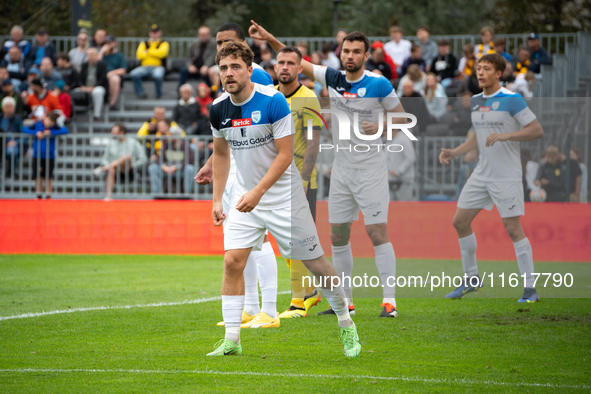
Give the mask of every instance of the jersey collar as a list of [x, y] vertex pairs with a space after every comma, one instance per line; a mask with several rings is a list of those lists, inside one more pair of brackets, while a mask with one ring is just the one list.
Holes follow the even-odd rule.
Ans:
[[289, 95], [285, 95], [285, 97], [286, 99], [291, 97], [295, 95], [302, 87], [303, 85], [300, 83], [296, 89], [291, 93]]
[[487, 98], [493, 97], [497, 95], [502, 91], [503, 87], [502, 87], [494, 93], [490, 95], [484, 95], [484, 92], [482, 97]]
[[365, 73], [365, 69], [364, 72], [361, 77], [356, 80], [354, 80], [352, 81], [347, 78], [346, 79], [347, 82], [351, 84], [359, 82], [366, 76]]
[[240, 103], [236, 103], [234, 102], [230, 93], [227, 94], [229, 94], [231, 103], [236, 106], [242, 106], [248, 103], [253, 97], [256, 91], [256, 82], [253, 87], [253, 90], [250, 96], [244, 101]]

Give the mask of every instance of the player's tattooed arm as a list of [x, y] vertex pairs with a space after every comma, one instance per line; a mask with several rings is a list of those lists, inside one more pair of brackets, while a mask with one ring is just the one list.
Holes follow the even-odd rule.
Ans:
[[[316, 162], [319, 151], [320, 140], [321, 130], [319, 127], [313, 127], [313, 137], [311, 140], [307, 140], [306, 150], [305, 151], [303, 161], [303, 165], [301, 173], [302, 180], [305, 182], [309, 182], [315, 167]], [[304, 189], [307, 191], [307, 188]]]
[[448, 165], [454, 158], [464, 154], [478, 147], [477, 143], [476, 134], [472, 133], [468, 139], [462, 144], [454, 149], [442, 148], [440, 153], [439, 158], [440, 163]]
[[[260, 25], [253, 20], [251, 20], [252, 25], [250, 26], [248, 31], [251, 38], [266, 41], [270, 44], [272, 48], [276, 51], [285, 46], [285, 44], [281, 43], [274, 35], [270, 33]], [[301, 63], [303, 67], [303, 73], [309, 77], [314, 81], [314, 73], [313, 64], [303, 59], [302, 58]]]
[[524, 126], [521, 130], [510, 133], [503, 134], [495, 133], [490, 134], [487, 138], [485, 145], [486, 147], [493, 146], [495, 142], [500, 141], [506, 141], [510, 140], [515, 141], [528, 141], [539, 138], [543, 137], [543, 130], [540, 124], [537, 119]]

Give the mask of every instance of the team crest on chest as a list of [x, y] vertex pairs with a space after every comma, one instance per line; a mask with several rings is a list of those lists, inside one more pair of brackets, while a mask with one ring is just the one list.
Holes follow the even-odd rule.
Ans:
[[358, 96], [360, 97], [364, 97], [366, 93], [366, 88], [361, 88], [356, 92], [358, 92]]
[[499, 108], [500, 102], [498, 101], [496, 101], [492, 103], [492, 108], [493, 110], [497, 110]]
[[260, 121], [261, 117], [261, 112], [259, 111], [253, 111], [251, 115], [252, 120], [254, 123], [258, 123]]

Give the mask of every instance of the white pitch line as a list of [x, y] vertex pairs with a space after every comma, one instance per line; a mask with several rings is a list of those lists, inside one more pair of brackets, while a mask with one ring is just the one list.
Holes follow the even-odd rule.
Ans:
[[[37, 317], [49, 315], [73, 313], [76, 312], [83, 312], [101, 310], [127, 309], [138, 308], [160, 307], [167, 306], [172, 306], [196, 304], [213, 301], [217, 301], [221, 300], [221, 296], [214, 296], [216, 297], [203, 298], [191, 300], [187, 300], [178, 302], [169, 302], [142, 304], [119, 306], [104, 306], [80, 308], [75, 308], [63, 310], [57, 310], [45, 312], [29, 313], [18, 315], [0, 317], [0, 321], [18, 319]], [[279, 294], [290, 294], [289, 290], [276, 293]]]
[[145, 370], [131, 369], [127, 370], [123, 369], [47, 369], [25, 368], [23, 369], [0, 369], [0, 373], [114, 373], [137, 374], [169, 374], [173, 375], [186, 374], [220, 375], [253, 376], [292, 378], [351, 379], [360, 379], [390, 381], [401, 381], [446, 384], [477, 385], [513, 386], [532, 387], [562, 388], [577, 389], [589, 389], [591, 386], [585, 385], [565, 385], [546, 383], [510, 382], [484, 381], [479, 381], [463, 379], [439, 379], [412, 377], [407, 377], [356, 375], [303, 374], [289, 373], [275, 373], [244, 371], [224, 371], [202, 370]]

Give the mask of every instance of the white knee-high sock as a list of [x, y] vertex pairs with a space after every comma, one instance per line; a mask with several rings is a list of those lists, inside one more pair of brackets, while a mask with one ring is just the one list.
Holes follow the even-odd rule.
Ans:
[[258, 288], [257, 285], [257, 265], [255, 255], [256, 252], [250, 252], [244, 271], [245, 294], [244, 303], [244, 311], [250, 315], [255, 315], [260, 312]]
[[352, 290], [352, 283], [353, 257], [350, 242], [346, 246], [332, 246], [332, 262], [341, 280], [345, 278], [342, 286], [349, 305], [353, 305]]
[[238, 344], [240, 341], [240, 327], [242, 316], [242, 312], [244, 305], [244, 296], [239, 295], [227, 296], [222, 294], [222, 308], [223, 318], [225, 325], [226, 332], [224, 337], [233, 341]]
[[339, 327], [344, 328], [350, 327], [354, 324], [349, 314], [349, 311], [343, 288], [339, 286], [332, 290], [329, 288], [327, 289], [323, 288], [322, 291], [325, 297], [329, 302], [333, 310], [337, 316], [338, 320]]
[[534, 275], [533, 254], [531, 246], [527, 237], [514, 243], [515, 252], [517, 260], [518, 265], [521, 275], [526, 274], [525, 287], [528, 288], [533, 288], [535, 279]]
[[[391, 243], [387, 243], [374, 247], [375, 253], [375, 258], [376, 266], [378, 270], [383, 288], [383, 303], [390, 303], [396, 305], [394, 300], [395, 294], [396, 261], [395, 253]], [[389, 282], [392, 286], [387, 286]]]
[[473, 232], [472, 234], [468, 236], [463, 238], [459, 238], [459, 242], [461, 251], [461, 257], [463, 268], [465, 273], [469, 277], [474, 276], [478, 274], [478, 270], [476, 257], [476, 253], [477, 245], [475, 235]]
[[271, 317], [276, 318], [277, 316], [277, 290], [278, 286], [277, 277], [277, 263], [271, 243], [269, 242], [264, 243], [261, 251], [251, 252], [255, 257], [258, 278], [262, 296], [262, 310]]

